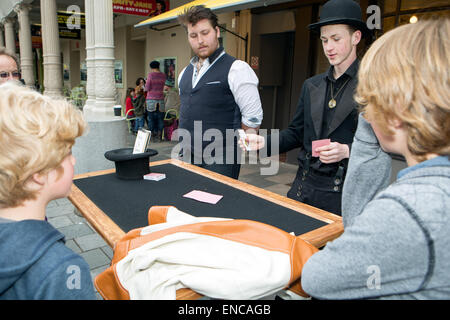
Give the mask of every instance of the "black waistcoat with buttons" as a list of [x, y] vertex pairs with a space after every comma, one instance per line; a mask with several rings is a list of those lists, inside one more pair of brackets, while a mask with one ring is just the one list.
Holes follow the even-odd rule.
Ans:
[[[241, 127], [241, 115], [239, 107], [236, 103], [228, 83], [228, 76], [231, 66], [236, 59], [225, 53], [216, 60], [203, 75], [194, 88], [192, 86], [192, 79], [194, 68], [192, 64], [188, 65], [179, 83], [181, 104], [180, 109], [180, 120], [179, 127], [189, 131], [191, 135], [191, 150], [195, 153], [201, 150], [194, 150], [194, 140], [199, 138], [200, 134], [202, 138], [202, 150], [214, 140], [216, 145], [221, 144], [225, 146], [226, 129], [237, 129]], [[209, 129], [217, 129], [209, 132], [214, 136], [211, 140], [203, 138], [204, 132]], [[212, 56], [220, 54], [221, 50], [219, 48]], [[222, 135], [216, 134], [218, 129]], [[197, 122], [194, 128], [194, 121]]]

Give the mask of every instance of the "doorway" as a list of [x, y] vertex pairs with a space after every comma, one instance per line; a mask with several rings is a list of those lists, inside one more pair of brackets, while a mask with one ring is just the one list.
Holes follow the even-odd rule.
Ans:
[[259, 81], [260, 85], [260, 94], [264, 112], [264, 117], [261, 126], [262, 129], [268, 129], [273, 128], [278, 129], [282, 129], [288, 126], [290, 119], [291, 97], [293, 69], [294, 43], [294, 32], [283, 32], [285, 33], [266, 34], [260, 35], [261, 48]]

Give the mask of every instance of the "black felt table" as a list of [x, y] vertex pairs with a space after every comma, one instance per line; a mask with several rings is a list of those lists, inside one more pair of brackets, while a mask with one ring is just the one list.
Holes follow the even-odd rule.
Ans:
[[[119, 180], [114, 173], [83, 178], [74, 180], [74, 184], [100, 209], [106, 214], [125, 232], [148, 225], [147, 216], [149, 207], [157, 205], [170, 205], [194, 216], [231, 218], [238, 219], [248, 219], [267, 223], [288, 232], [293, 232], [297, 235], [308, 232], [326, 225], [326, 223], [246, 192], [196, 173], [171, 164], [165, 164], [152, 167], [151, 172], [166, 173], [166, 179], [158, 181], [140, 180]], [[198, 190], [224, 196], [216, 205], [196, 201], [182, 196], [193, 190]]]

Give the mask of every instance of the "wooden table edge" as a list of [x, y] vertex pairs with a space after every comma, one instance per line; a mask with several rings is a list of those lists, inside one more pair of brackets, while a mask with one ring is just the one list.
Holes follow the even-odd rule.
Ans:
[[115, 247], [115, 243], [121, 239], [126, 233], [107, 215], [90, 200], [75, 184], [72, 183], [71, 192], [68, 198], [73, 204], [81, 214], [89, 223], [102, 237], [112, 249]]

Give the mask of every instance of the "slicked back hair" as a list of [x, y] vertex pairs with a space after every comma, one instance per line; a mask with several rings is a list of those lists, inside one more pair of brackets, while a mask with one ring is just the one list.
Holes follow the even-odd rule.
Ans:
[[203, 19], [208, 19], [214, 29], [218, 26], [218, 19], [216, 14], [212, 12], [212, 10], [202, 5], [197, 5], [199, 6], [194, 6], [186, 8], [182, 14], [178, 16], [178, 21], [187, 31], [187, 27], [189, 24], [196, 25], [198, 21], [205, 20]]

